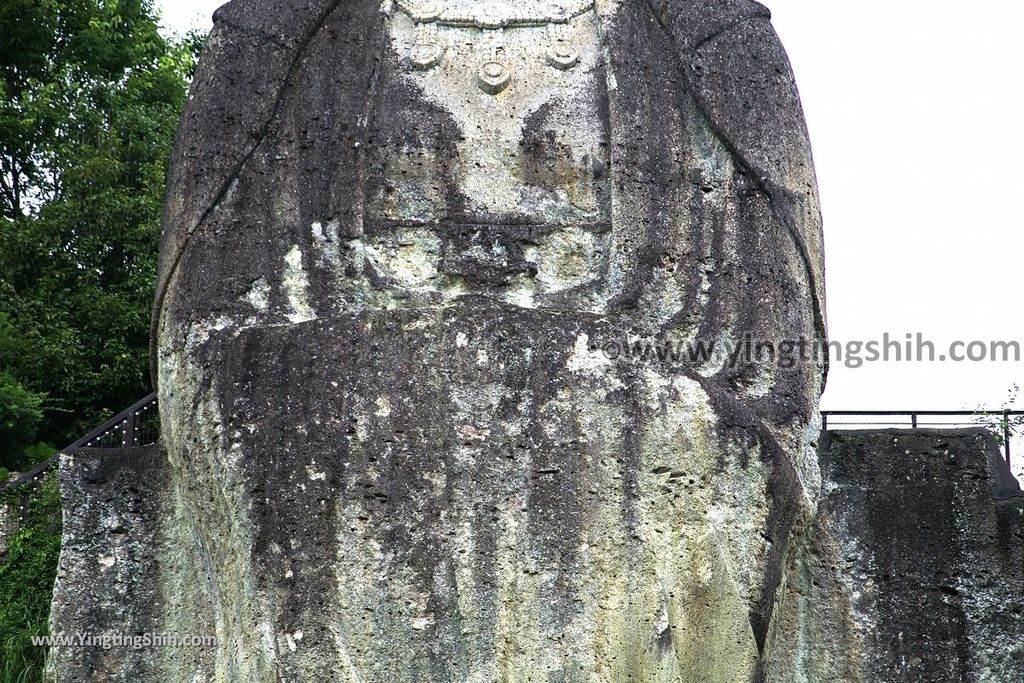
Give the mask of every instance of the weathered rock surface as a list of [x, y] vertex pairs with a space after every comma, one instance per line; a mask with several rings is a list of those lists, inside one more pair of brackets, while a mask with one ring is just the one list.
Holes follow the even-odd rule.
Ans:
[[19, 505], [14, 501], [0, 500], [0, 557], [6, 554], [10, 543], [19, 528], [19, 520], [20, 514]]
[[[0, 559], [6, 554], [10, 544], [20, 525], [20, 504], [17, 496], [7, 494], [0, 497]], [[10, 473], [7, 477], [0, 481], [0, 491], [7, 485], [19, 479], [20, 473]]]
[[[825, 492], [817, 519], [792, 560], [770, 637], [773, 647], [766, 680], [777, 682], [877, 681], [881, 683], [1003, 683], [1022, 679], [1024, 668], [1024, 496], [1007, 471], [992, 437], [983, 432], [885, 432], [827, 432], [821, 446]], [[53, 614], [54, 633], [141, 634], [168, 624], [167, 614], [210, 594], [211, 577], [203, 567], [193, 567], [191, 583], [177, 581], [190, 550], [179, 534], [184, 524], [172, 514], [178, 496], [167, 487], [168, 464], [155, 449], [110, 456], [80, 454], [63, 460], [62, 483], [66, 506], [65, 541]], [[214, 653], [208, 649], [129, 650], [118, 646], [106, 652], [93, 648], [56, 648], [51, 663], [58, 681], [173, 681], [174, 666], [194, 670]], [[416, 503], [386, 500], [370, 488], [355, 503], [379, 511], [377, 518], [352, 521], [364, 528], [380, 522], [394, 533], [396, 520], [415, 512]], [[546, 586], [542, 574], [524, 573], [516, 582], [518, 594], [505, 605], [506, 613], [521, 614], [521, 602]], [[379, 618], [380, 605], [357, 603], [347, 607], [351, 622]], [[562, 470], [537, 474], [553, 486], [580, 474]], [[374, 581], [374, 567], [344, 584]], [[411, 603], [397, 619], [413, 618], [423, 606]], [[334, 571], [340, 578], [354, 567], [344, 557]], [[504, 465], [506, 469], [525, 468], [520, 454]], [[323, 594], [308, 596], [313, 604], [334, 589], [328, 586]], [[624, 596], [624, 604], [640, 605], [638, 597]], [[430, 617], [421, 615], [414, 626], [426, 627]], [[423, 639], [422, 628], [411, 628], [415, 639]], [[558, 539], [545, 538], [546, 547], [557, 547]], [[498, 530], [504, 509], [494, 513]]]
[[[1021, 680], [1023, 628], [1022, 500], [983, 434], [833, 434], [824, 442], [825, 495], [817, 455], [817, 405], [825, 369], [815, 362], [780, 363], [743, 354], [743, 343], [765, 343], [792, 360], [786, 344], [824, 338], [820, 221], [809, 144], [791, 71], [763, 7], [747, 0], [680, 0], [493, 3], [356, 0], [234, 1], [220, 10], [189, 101], [171, 168], [154, 333], [164, 450], [65, 456], [66, 537], [53, 613], [54, 633], [215, 635], [218, 646], [135, 651], [57, 648], [50, 669], [56, 681], [435, 683], [821, 683]], [[636, 341], [679, 350], [693, 342], [740, 354], [628, 354]]]
[[[787, 602], [804, 605], [795, 617], [780, 620], [780, 627], [790, 635], [790, 645], [777, 649], [775, 665], [782, 671], [803, 668], [807, 678], [782, 676], [781, 680], [830, 680], [817, 674], [822, 663], [834, 668], [844, 655], [855, 657], [844, 666], [861, 669], [865, 680], [886, 683], [1001, 683], [1024, 680], [1024, 498], [993, 437], [984, 430], [950, 431], [827, 432], [821, 446], [824, 487], [819, 515], [812, 532], [808, 550], [794, 567]], [[852, 630], [859, 644], [855, 652], [835, 651], [834, 642], [848, 642]], [[851, 618], [837, 619], [845, 596], [850, 596]]]
[[[69, 638], [135, 636], [154, 632], [164, 616], [162, 596], [157, 583], [158, 558], [164, 557], [161, 535], [167, 509], [169, 480], [165, 454], [157, 447], [109, 451], [87, 450], [61, 456], [60, 485], [64, 511], [62, 550], [52, 606], [51, 635]], [[50, 649], [49, 677], [61, 683], [158, 680], [155, 651], [112, 646], [107, 649], [74, 644]]]
[[811, 342], [824, 337], [821, 228], [809, 145], [792, 73], [763, 6], [746, 1], [520, 3], [236, 0], [222, 9], [196, 79], [172, 163], [155, 321], [155, 354], [168, 472], [166, 543], [158, 558], [162, 630], [218, 636], [220, 647], [154, 670], [156, 681], [549, 682], [764, 681], [786, 568], [813, 518], [820, 482], [815, 450], [823, 367], [811, 361], [789, 368], [752, 358], [656, 359], [605, 352], [637, 340], [666, 345]]

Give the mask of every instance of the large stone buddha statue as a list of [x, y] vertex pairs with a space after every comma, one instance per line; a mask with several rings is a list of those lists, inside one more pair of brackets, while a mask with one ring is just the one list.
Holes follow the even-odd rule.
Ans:
[[751, 340], [775, 349], [824, 339], [820, 219], [810, 149], [792, 73], [763, 6], [747, 0], [384, 0], [235, 0], [220, 10], [194, 84], [172, 164], [157, 302], [154, 357], [174, 492], [160, 567], [163, 628], [184, 633], [217, 633], [216, 650], [162, 654], [160, 681], [399, 683], [733, 683], [787, 679], [771, 661], [780, 641], [801, 637], [780, 627], [787, 573], [818, 496], [817, 407], [825, 369], [813, 358], [791, 366], [749, 354], [630, 353], [630, 349], [733, 348]]

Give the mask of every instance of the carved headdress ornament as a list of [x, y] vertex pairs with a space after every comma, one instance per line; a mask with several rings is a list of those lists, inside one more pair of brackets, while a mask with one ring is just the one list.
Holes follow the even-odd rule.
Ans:
[[569, 70], [579, 63], [579, 52], [573, 44], [567, 27], [573, 20], [594, 8], [594, 0], [570, 0], [563, 2], [536, 0], [521, 2], [468, 2], [464, 0], [394, 0], [397, 7], [415, 22], [415, 45], [410, 53], [414, 69], [426, 71], [438, 66], [444, 57], [445, 50], [439, 38], [438, 29], [473, 29], [483, 32], [484, 56], [477, 70], [478, 85], [485, 91], [495, 95], [501, 92], [511, 83], [513, 72], [512, 63], [505, 58], [502, 31], [509, 29], [546, 28], [549, 46], [545, 52], [545, 62], [554, 69]]

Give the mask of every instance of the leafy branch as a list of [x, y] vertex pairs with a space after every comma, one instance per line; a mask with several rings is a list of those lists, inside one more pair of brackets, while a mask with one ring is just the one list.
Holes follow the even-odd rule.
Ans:
[[1000, 446], [1006, 446], [1007, 434], [1011, 440], [1015, 437], [1024, 433], [1024, 415], [1013, 414], [1021, 409], [1019, 404], [1021, 389], [1018, 384], [1014, 384], [1008, 391], [1007, 397], [1000, 409], [1003, 414], [988, 414], [981, 408], [976, 409], [975, 418], [976, 423], [992, 432]]

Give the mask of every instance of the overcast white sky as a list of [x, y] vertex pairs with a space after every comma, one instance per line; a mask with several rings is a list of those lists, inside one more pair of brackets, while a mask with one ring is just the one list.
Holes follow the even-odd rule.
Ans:
[[[802, 93], [815, 152], [825, 220], [830, 337], [846, 343], [921, 332], [935, 341], [940, 354], [954, 341], [1024, 340], [1024, 317], [1020, 316], [1018, 271], [1024, 240], [1024, 191], [1017, 187], [1020, 161], [1024, 156], [1020, 85], [1024, 62], [1024, 4], [1007, 0], [861, 0], [852, 4], [819, 0], [766, 0], [794, 65]], [[1000, 409], [1010, 385], [1024, 382], [1024, 363], [889, 363], [852, 369], [834, 362], [824, 405], [828, 409], [973, 409], [982, 404]], [[159, 0], [168, 29], [209, 26], [217, 0]]]

